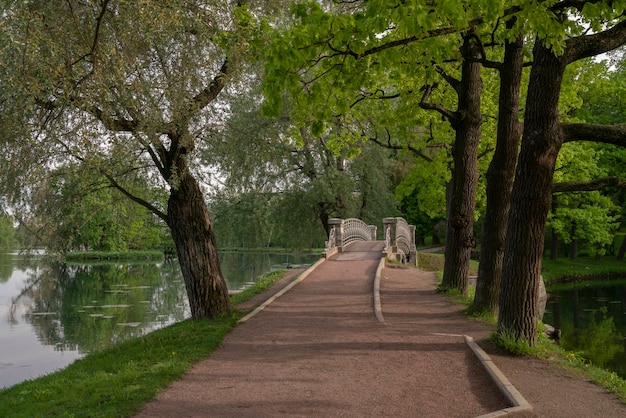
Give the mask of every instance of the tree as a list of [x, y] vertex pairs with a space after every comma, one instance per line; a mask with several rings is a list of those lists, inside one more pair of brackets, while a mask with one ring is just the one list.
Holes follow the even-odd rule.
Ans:
[[[499, 64], [491, 63], [489, 67], [494, 67], [498, 70], [500, 83], [499, 89], [497, 138], [496, 149], [486, 174], [487, 180], [486, 193], [487, 197], [486, 220], [482, 236], [478, 275], [473, 306], [473, 310], [486, 312], [496, 315], [498, 311], [499, 295], [504, 254], [504, 246], [511, 191], [517, 159], [518, 147], [522, 129], [519, 119], [520, 95], [521, 90], [524, 46], [523, 36], [521, 34], [510, 40], [505, 38], [503, 62]], [[516, 22], [515, 17], [508, 19], [506, 26], [510, 31]], [[483, 61], [483, 65], [487, 65], [487, 61]]]
[[[389, 5], [383, 2], [366, 2], [354, 4], [348, 11], [330, 8], [328, 14], [315, 2], [297, 5], [294, 10], [299, 22], [289, 31], [282, 31], [276, 37], [269, 58], [266, 86], [266, 109], [269, 114], [277, 114], [284, 89], [289, 91], [299, 111], [296, 119], [309, 125], [314, 136], [323, 132], [325, 127], [337, 118], [344, 118], [359, 112], [366, 114], [378, 102], [400, 98], [404, 103], [404, 113], [396, 107], [392, 115], [382, 116], [380, 112], [368, 119], [381, 129], [403, 124], [408, 132], [419, 126], [433, 125], [431, 113], [416, 111], [415, 105], [429, 111], [439, 112], [443, 120], [449, 122], [454, 132], [452, 155], [454, 160], [447, 217], [446, 262], [442, 288], [468, 292], [469, 257], [474, 244], [473, 234], [474, 208], [478, 175], [477, 158], [482, 120], [480, 105], [482, 85], [479, 62], [483, 55], [482, 46], [475, 28], [482, 22], [496, 18], [501, 10], [491, 2], [446, 2], [424, 5], [416, 0]], [[405, 148], [421, 149], [410, 145], [406, 135]]]
[[[565, 138], [605, 141], [618, 139], [620, 129], [597, 126], [595, 132], [582, 126], [561, 125], [559, 110], [560, 91], [565, 70], [570, 63], [614, 49], [626, 42], [626, 21], [619, 19], [620, 13], [614, 14], [610, 4], [571, 3], [556, 3], [547, 15], [551, 17], [548, 25], [558, 37], [548, 37], [546, 33], [538, 33], [533, 50], [533, 60], [527, 96], [521, 147], [511, 198], [511, 206], [506, 239], [498, 322], [498, 335], [534, 345], [537, 341], [538, 297], [543, 241], [546, 222], [552, 199], [552, 182], [557, 157]], [[573, 21], [567, 18], [577, 13], [590, 20], [597, 33], [585, 36], [579, 28], [571, 28]], [[569, 25], [575, 36], [566, 37], [565, 25]], [[598, 21], [608, 22], [608, 28], [603, 30]]]
[[[49, 169], [63, 167], [67, 159], [79, 162], [105, 177], [111, 186], [133, 201], [145, 207], [169, 226], [176, 248], [194, 318], [212, 317], [231, 308], [226, 286], [220, 270], [214, 231], [200, 185], [195, 177], [202, 168], [197, 159], [197, 148], [203, 147], [199, 135], [219, 106], [219, 95], [229, 83], [234, 83], [243, 67], [242, 57], [251, 46], [249, 35], [257, 28], [252, 14], [226, 0], [204, 1], [94, 1], [59, 2], [37, 1], [20, 3], [3, 1], [2, 37], [11, 39], [10, 47], [2, 51], [4, 61], [16, 63], [12, 71], [3, 73], [2, 85], [13, 87], [2, 92], [4, 106], [14, 106], [9, 114], [19, 116], [19, 124], [8, 120], [3, 129], [2, 153], [9, 170], [4, 189], [14, 204], [26, 209], [28, 199]], [[163, 189], [168, 195], [166, 208], [128, 186], [125, 179], [129, 173]], [[6, 136], [10, 121], [11, 136]]]
[[[213, 196], [212, 209], [216, 210], [216, 228], [226, 231], [219, 237], [229, 237], [221, 243], [229, 245], [260, 246], [279, 245], [294, 248], [305, 246], [322, 246], [328, 232], [328, 220], [333, 217], [357, 217], [368, 223], [380, 224], [382, 218], [396, 214], [387, 167], [389, 163], [387, 151], [370, 144], [351, 152], [345, 149], [335, 152], [326, 146], [333, 132], [326, 133], [319, 138], [313, 138], [307, 132], [294, 127], [286, 112], [277, 119], [264, 118], [260, 113], [258, 92], [252, 89], [247, 97], [234, 101], [232, 112], [223, 126], [209, 135], [224, 138], [223, 142], [214, 141], [210, 151], [224, 176], [222, 189]], [[311, 237], [309, 242], [302, 237]]]

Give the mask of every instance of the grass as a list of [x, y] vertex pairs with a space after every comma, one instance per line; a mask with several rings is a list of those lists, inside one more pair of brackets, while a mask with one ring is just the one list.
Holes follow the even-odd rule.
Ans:
[[[0, 409], [2, 417], [123, 417], [132, 416], [139, 412], [143, 405], [151, 400], [174, 380], [181, 377], [196, 363], [210, 355], [222, 342], [225, 335], [236, 326], [237, 320], [244, 315], [235, 311], [210, 320], [187, 320], [150, 333], [145, 336], [124, 342], [106, 350], [90, 354], [58, 372], [13, 386], [0, 391]], [[284, 271], [275, 271], [259, 279], [258, 283], [239, 294], [233, 295], [232, 302], [238, 304], [265, 290], [284, 275]]]
[[[543, 325], [541, 322], [537, 345], [533, 346], [494, 334], [491, 338], [492, 342], [507, 352], [517, 355], [528, 355], [545, 359], [559, 366], [583, 377], [604, 388], [618, 397], [622, 402], [626, 403], [626, 381], [613, 372], [594, 365], [576, 353], [565, 350], [546, 336], [543, 332]], [[572, 282], [578, 282], [593, 279], [594, 281], [601, 280], [606, 276], [610, 275], [614, 276], [626, 271], [626, 262], [615, 257], [605, 256], [600, 259], [591, 258], [547, 260], [543, 260], [542, 275], [547, 284], [552, 288], [558, 286], [573, 286]], [[475, 290], [475, 286], [470, 286], [468, 296], [452, 290], [445, 293], [450, 296], [458, 303], [466, 307], [465, 311], [468, 317], [494, 324], [497, 322], [497, 318], [490, 314], [472, 311], [472, 307]], [[418, 264], [422, 270], [437, 272], [440, 278], [444, 265], [444, 258], [442, 254], [432, 253], [418, 253]], [[477, 264], [472, 260], [471, 273], [477, 270]], [[568, 281], [569, 285], [558, 285], [563, 281]]]
[[527, 355], [547, 360], [554, 364], [596, 384], [602, 387], [617, 397], [624, 403], [626, 403], [626, 380], [622, 379], [617, 373], [596, 366], [576, 353], [565, 350], [546, 336], [542, 331], [543, 324], [540, 323], [540, 330], [537, 345], [531, 346], [526, 343], [513, 340], [513, 339], [500, 336], [494, 333], [490, 339], [494, 344], [508, 352], [517, 355]]
[[572, 260], [567, 258], [561, 258], [554, 260], [547, 259], [542, 260], [542, 275], [546, 284], [561, 282], [571, 282], [600, 279], [610, 275], [614, 276], [622, 273], [626, 273], [626, 260], [619, 260], [614, 256], [604, 256], [598, 259], [590, 257], [580, 258], [576, 260]]

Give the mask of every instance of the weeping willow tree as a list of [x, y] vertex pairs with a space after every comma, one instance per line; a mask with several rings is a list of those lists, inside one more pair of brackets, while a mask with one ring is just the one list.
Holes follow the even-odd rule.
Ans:
[[[52, 171], [58, 172], [66, 166], [80, 164], [86, 183], [98, 176], [123, 196], [144, 207], [168, 225], [174, 242], [194, 318], [212, 317], [231, 308], [227, 288], [220, 269], [215, 236], [199, 178], [208, 168], [196, 157], [204, 146], [202, 132], [228, 106], [220, 98], [223, 91], [242, 82], [246, 56], [254, 48], [259, 27], [256, 17], [261, 12], [227, 0], [140, 0], [35, 1], [23, 2], [3, 0], [0, 33], [2, 61], [11, 65], [2, 69], [0, 158], [3, 166], [2, 191], [13, 211], [24, 217], [32, 209], [39, 185], [44, 184]], [[167, 199], [155, 199], [155, 188], [160, 188]], [[254, 7], [269, 7], [269, 2], [260, 2]]]

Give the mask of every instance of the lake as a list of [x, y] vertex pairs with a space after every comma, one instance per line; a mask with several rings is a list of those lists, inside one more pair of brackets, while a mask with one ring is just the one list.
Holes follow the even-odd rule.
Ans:
[[[60, 369], [89, 353], [188, 318], [190, 314], [183, 280], [177, 263], [124, 263], [50, 264], [36, 258], [27, 258], [13, 253], [0, 255], [0, 388], [7, 387]], [[223, 274], [230, 290], [238, 290], [253, 282], [260, 276], [276, 268], [311, 264], [320, 258], [315, 254], [286, 254], [221, 252], [220, 256]]]
[[621, 280], [608, 284], [582, 284], [571, 289], [554, 291], [548, 290], [549, 295], [544, 322], [561, 330], [561, 336], [560, 345], [567, 350], [579, 353], [583, 357], [591, 361], [594, 365], [614, 371], [626, 380], [626, 282]]

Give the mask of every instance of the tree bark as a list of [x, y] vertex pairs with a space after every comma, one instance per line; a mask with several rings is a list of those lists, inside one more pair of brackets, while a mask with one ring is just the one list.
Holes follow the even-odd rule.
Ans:
[[571, 227], [571, 235], [572, 239], [570, 245], [570, 259], [575, 261], [578, 257], [578, 238], [576, 238], [576, 223], [573, 223]]
[[482, 236], [480, 258], [475, 297], [473, 303], [473, 309], [497, 315], [504, 253], [504, 246], [510, 202], [510, 197], [513, 181], [521, 132], [521, 125], [519, 121], [519, 111], [521, 80], [523, 61], [523, 39], [520, 35], [514, 42], [506, 42], [504, 59], [500, 72], [500, 84], [497, 141], [495, 151], [487, 172], [487, 184], [486, 188], [487, 204], [485, 217], [486, 221]]
[[553, 193], [566, 192], [589, 191], [601, 190], [605, 188], [612, 187], [623, 189], [626, 188], [626, 179], [613, 176], [611, 177], [605, 177], [583, 182], [569, 182], [555, 183], [553, 186]]
[[545, 227], [552, 196], [552, 180], [557, 157], [564, 140], [564, 133], [559, 121], [558, 103], [564, 71], [569, 63], [608, 51], [626, 43], [626, 21], [622, 21], [606, 31], [568, 39], [562, 56], [556, 57], [541, 39], [536, 39], [533, 51], [534, 61], [530, 76], [526, 105], [524, 133], [511, 198], [511, 204], [505, 248], [497, 331], [499, 336], [534, 345], [537, 341], [538, 296]]
[[181, 173], [179, 184], [172, 188], [168, 203], [168, 222], [176, 248], [182, 274], [184, 279], [193, 319], [211, 318], [231, 309], [227, 286], [221, 272], [213, 227], [203, 195], [197, 182], [187, 169]]
[[626, 238], [625, 236], [620, 246], [617, 257], [618, 260], [624, 260], [624, 257], [626, 253]]
[[443, 278], [441, 286], [442, 290], [458, 290], [467, 296], [469, 284], [469, 262], [474, 243], [473, 231], [476, 190], [478, 179], [478, 145], [480, 141], [482, 116], [480, 106], [483, 83], [480, 75], [481, 65], [478, 61], [481, 57], [482, 52], [472, 33], [464, 35], [464, 41], [461, 51], [464, 58], [462, 66], [462, 77], [457, 89], [458, 101], [457, 120], [451, 121], [455, 130], [455, 140], [452, 152], [453, 156], [452, 195], [447, 223], [445, 261]]
[[517, 169], [511, 197], [511, 206], [506, 239], [499, 307], [498, 334], [503, 337], [535, 345], [537, 340], [538, 303], [541, 262], [543, 251], [545, 226], [552, 199], [552, 180], [557, 156], [563, 142], [563, 137], [559, 122], [558, 104], [562, 79], [566, 66], [564, 60], [555, 56], [541, 40], [537, 39], [533, 50], [534, 62], [531, 72], [527, 96], [524, 131]]

